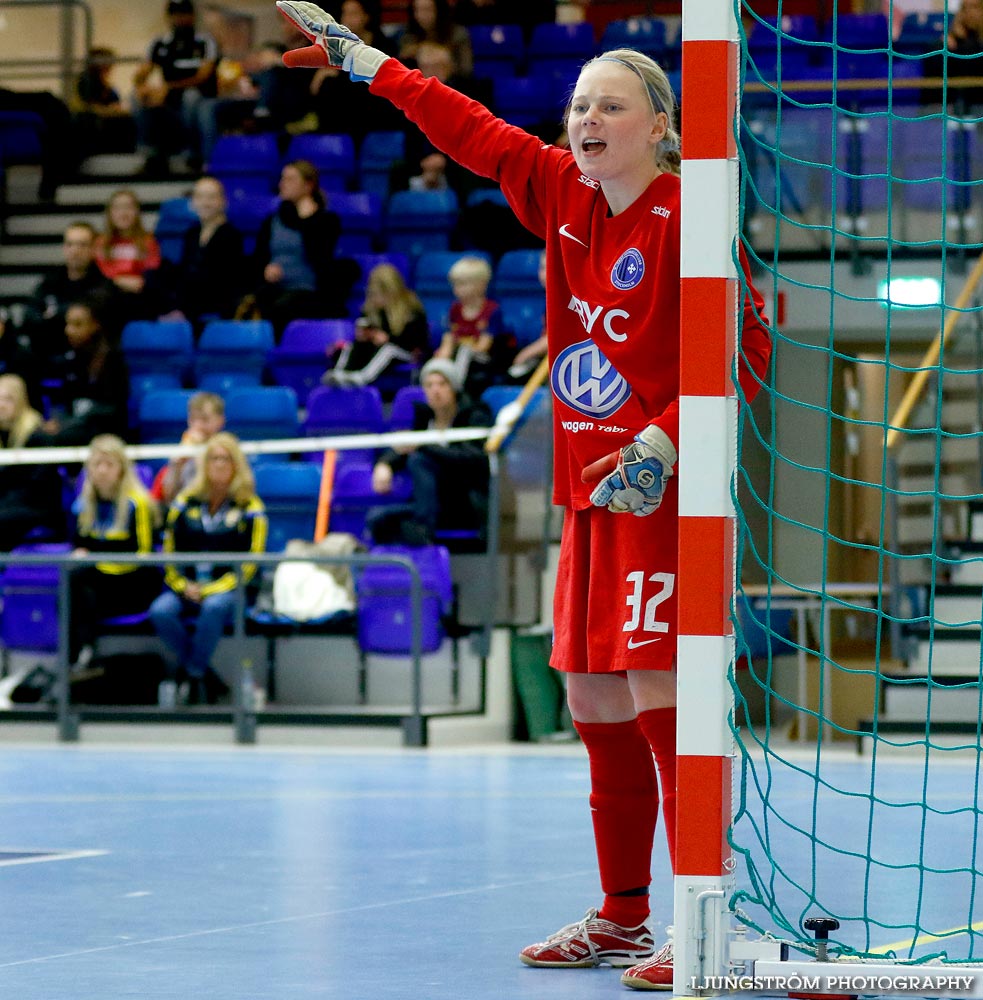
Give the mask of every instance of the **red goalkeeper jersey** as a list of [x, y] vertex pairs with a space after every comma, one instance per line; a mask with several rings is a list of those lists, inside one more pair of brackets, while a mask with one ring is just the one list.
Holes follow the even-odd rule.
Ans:
[[[628, 209], [612, 217], [599, 183], [582, 174], [571, 154], [496, 118], [479, 103], [390, 59], [380, 69], [370, 88], [403, 110], [438, 148], [466, 168], [498, 182], [521, 223], [547, 243], [546, 315], [554, 409], [554, 502], [580, 509], [590, 506], [591, 486], [581, 482], [584, 467], [627, 443], [647, 424], [657, 424], [678, 447], [680, 248], [680, 179], [672, 174], [660, 174]], [[761, 320], [763, 301], [750, 285], [752, 295], [745, 300], [739, 378], [745, 397], [753, 397], [767, 365], [771, 342]]]

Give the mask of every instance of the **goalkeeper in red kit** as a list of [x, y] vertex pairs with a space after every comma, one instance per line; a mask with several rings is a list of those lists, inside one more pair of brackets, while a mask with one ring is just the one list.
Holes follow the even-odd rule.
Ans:
[[[571, 149], [562, 150], [500, 120], [481, 105], [366, 45], [313, 4], [279, 0], [278, 6], [314, 43], [283, 57], [289, 65], [334, 65], [401, 109], [439, 149], [473, 172], [497, 181], [521, 223], [547, 243], [546, 310], [554, 420], [554, 502], [565, 508], [554, 612], [553, 668], [565, 672], [570, 710], [589, 757], [591, 784], [590, 800], [603, 900], [580, 920], [520, 952], [521, 961], [536, 967], [569, 968], [609, 965], [627, 968], [621, 982], [638, 989], [672, 988], [672, 941], [658, 949], [647, 925], [653, 841], [660, 800], [671, 862], [675, 859], [676, 740], [675, 679], [677, 544], [677, 462], [700, 462], [701, 455], [677, 455], [678, 427], [680, 295], [680, 162], [674, 95], [665, 73], [651, 58], [628, 48], [606, 52], [583, 66], [564, 118]], [[761, 298], [750, 283], [744, 256], [740, 256], [746, 285], [738, 378], [745, 397], [751, 399], [765, 373], [770, 351]]]

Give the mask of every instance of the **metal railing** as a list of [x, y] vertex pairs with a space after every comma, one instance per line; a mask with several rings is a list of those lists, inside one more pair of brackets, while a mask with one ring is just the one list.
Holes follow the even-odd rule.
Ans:
[[[37, 33], [37, 37], [58, 37], [59, 52], [48, 59], [0, 59], [0, 77], [7, 79], [36, 79], [55, 75], [61, 80], [61, 96], [66, 103], [70, 103], [74, 94], [76, 78], [85, 65], [88, 54], [93, 45], [94, 25], [92, 10], [87, 0], [0, 0], [0, 11], [37, 7], [54, 7], [60, 10], [60, 25], [57, 33], [50, 30], [50, 24]], [[76, 55], [77, 38], [74, 12], [80, 11], [83, 21], [83, 48], [81, 57]]]

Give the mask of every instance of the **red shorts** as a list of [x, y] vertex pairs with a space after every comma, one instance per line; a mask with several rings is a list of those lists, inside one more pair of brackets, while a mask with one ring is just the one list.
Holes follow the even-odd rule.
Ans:
[[550, 664], [558, 670], [575, 673], [613, 673], [628, 670], [671, 670], [676, 656], [677, 616], [676, 579], [677, 561], [677, 513], [671, 500], [646, 518], [613, 513], [599, 507], [565, 511], [554, 601], [554, 641]]

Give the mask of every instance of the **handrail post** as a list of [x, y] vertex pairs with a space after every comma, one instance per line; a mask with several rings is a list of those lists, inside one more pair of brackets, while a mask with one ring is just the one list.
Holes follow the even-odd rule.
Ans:
[[888, 604], [890, 611], [889, 631], [892, 656], [907, 662], [907, 651], [901, 629], [902, 593], [902, 578], [904, 562], [900, 549], [899, 532], [899, 472], [897, 458], [888, 451], [886, 470], [888, 497], [887, 507], [888, 551], [892, 553], [889, 596]]
[[[256, 721], [255, 701], [253, 697], [253, 668], [251, 656], [240, 654], [235, 673], [235, 690], [233, 698], [233, 711], [236, 742], [240, 744], [254, 744], [256, 740]], [[234, 626], [234, 637], [240, 650], [245, 636], [245, 587], [243, 577], [243, 564], [238, 562], [235, 566], [236, 580]]]
[[70, 693], [69, 662], [69, 634], [71, 614], [70, 568], [67, 562], [59, 561], [57, 565], [58, 579], [58, 619], [59, 623], [57, 649], [56, 680], [56, 701], [59, 739], [63, 742], [77, 742], [79, 738], [79, 719], [77, 713], [72, 711]]
[[418, 568], [411, 559], [399, 560], [410, 571], [411, 620], [412, 694], [412, 714], [404, 720], [404, 745], [414, 747], [423, 747], [427, 745], [428, 739], [427, 727], [422, 710], [422, 598], [423, 594], [422, 579]]

